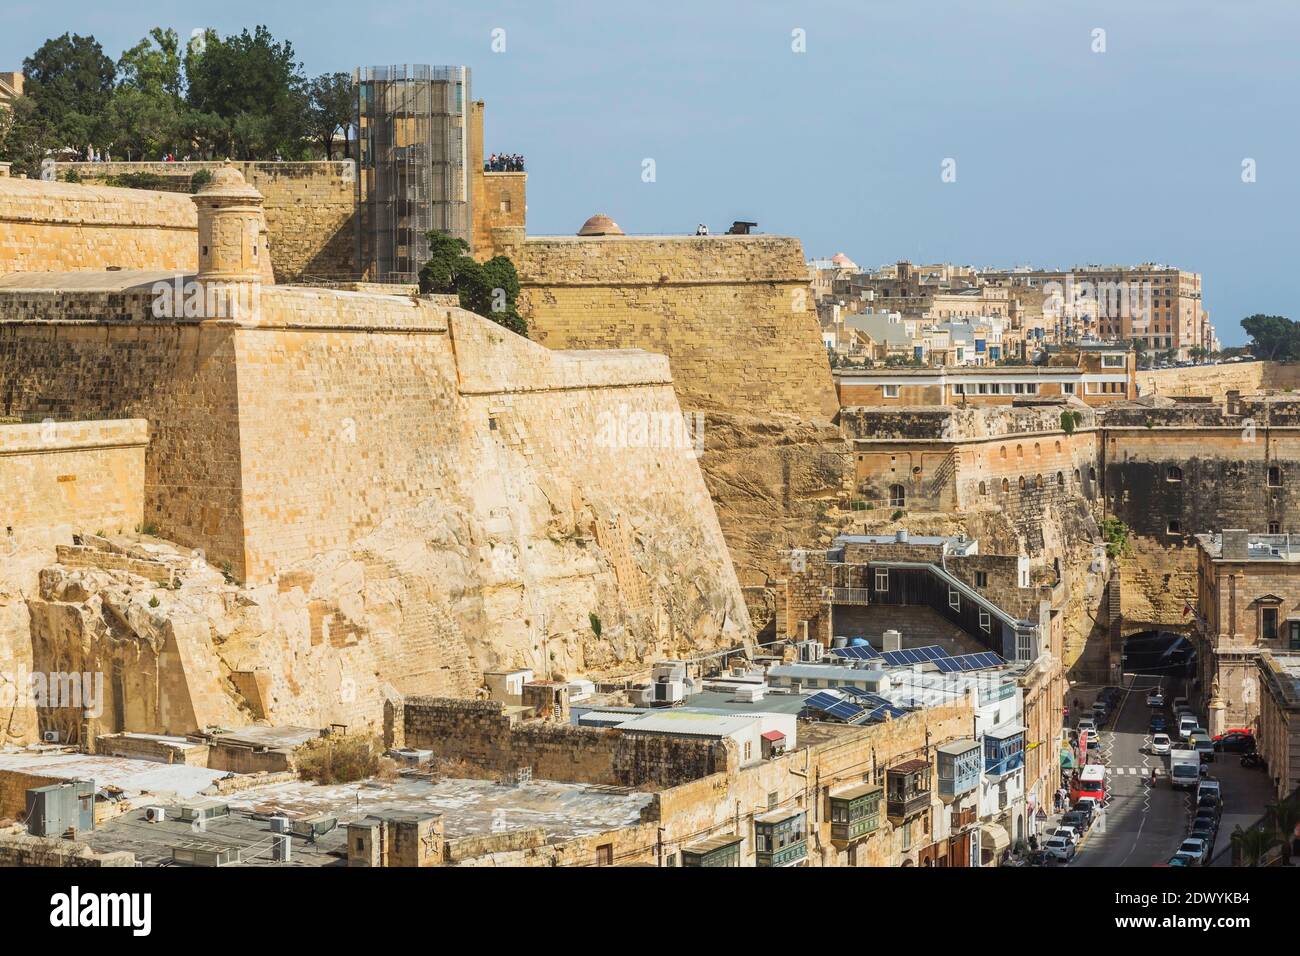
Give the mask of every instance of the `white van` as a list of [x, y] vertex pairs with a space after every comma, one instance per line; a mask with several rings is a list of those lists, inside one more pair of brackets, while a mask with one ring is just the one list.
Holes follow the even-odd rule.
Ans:
[[1197, 789], [1196, 796], [1198, 803], [1201, 797], [1208, 794], [1216, 797], [1221, 805], [1222, 801], [1222, 793], [1220, 783], [1217, 779], [1211, 778], [1200, 779]]
[[1179, 718], [1178, 727], [1178, 735], [1180, 739], [1186, 741], [1192, 732], [1198, 725], [1198, 720], [1194, 715], [1186, 714]]

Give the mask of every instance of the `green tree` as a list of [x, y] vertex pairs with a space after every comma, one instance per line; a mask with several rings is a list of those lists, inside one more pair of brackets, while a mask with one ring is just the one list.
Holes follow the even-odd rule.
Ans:
[[351, 76], [343, 71], [320, 75], [312, 80], [309, 86], [309, 120], [311, 133], [321, 144], [327, 160], [332, 160], [335, 136], [341, 131], [344, 135], [344, 157], [350, 157], [350, 147], [347, 133], [352, 123], [354, 89]]
[[38, 122], [60, 146], [87, 146], [99, 137], [116, 76], [115, 66], [94, 38], [66, 33], [60, 37], [48, 40], [23, 64], [26, 81], [25, 94], [31, 99]]
[[1115, 517], [1105, 517], [1102, 522], [1100, 528], [1105, 545], [1108, 557], [1115, 559], [1125, 555], [1128, 551], [1130, 529], [1125, 525], [1123, 521]]
[[154, 27], [149, 34], [133, 47], [123, 52], [117, 64], [120, 88], [127, 87], [148, 92], [167, 95], [177, 100], [181, 98], [184, 86], [183, 65], [179, 38], [175, 30]]
[[1251, 339], [1252, 352], [1258, 358], [1266, 360], [1285, 361], [1300, 358], [1300, 336], [1297, 332], [1297, 323], [1283, 316], [1274, 315], [1254, 314], [1242, 320], [1241, 325]]
[[148, 91], [128, 86], [118, 88], [110, 102], [107, 113], [106, 133], [113, 152], [128, 160], [142, 160], [157, 159], [164, 153], [176, 150], [177, 144], [185, 141], [185, 129], [179, 102], [168, 94]]
[[456, 283], [458, 271], [466, 261], [472, 262], [469, 256], [469, 245], [463, 240], [444, 232], [434, 231], [427, 234], [430, 255], [419, 272], [420, 292], [438, 294], [456, 294], [458, 290]]
[[527, 336], [527, 324], [518, 313], [516, 302], [520, 287], [516, 269], [509, 257], [497, 256], [482, 265], [469, 256], [469, 246], [465, 241], [444, 232], [434, 231], [427, 235], [431, 255], [421, 268], [419, 282], [420, 292], [438, 294], [457, 294], [461, 308], [483, 316], [522, 336]]
[[1268, 824], [1273, 830], [1281, 847], [1283, 865], [1289, 865], [1293, 836], [1300, 823], [1300, 796], [1294, 795], [1272, 803], [1266, 808], [1265, 815]]
[[205, 122], [203, 126], [212, 139], [205, 142], [210, 149], [243, 159], [300, 158], [307, 154], [306, 141], [309, 129], [307, 83], [290, 42], [276, 42], [265, 26], [258, 26], [252, 34], [247, 30], [223, 39], [211, 29], [187, 50], [184, 60], [187, 85], [187, 104], [194, 115], [220, 117], [221, 125]]
[[1231, 844], [1238, 864], [1250, 867], [1257, 866], [1266, 852], [1278, 843], [1277, 837], [1266, 829], [1255, 827], [1244, 829], [1238, 824], [1230, 836]]
[[59, 141], [49, 120], [38, 112], [35, 102], [29, 97], [21, 96], [10, 103], [8, 109], [0, 109], [0, 159], [14, 164], [14, 173], [22, 173], [31, 178], [39, 176], [41, 162], [49, 150], [56, 148]]
[[173, 29], [154, 28], [147, 37], [123, 53], [118, 62], [119, 81], [107, 110], [106, 134], [111, 147], [129, 160], [157, 158], [167, 152], [175, 152], [180, 144], [187, 142], [182, 96], [183, 80], [179, 37]]

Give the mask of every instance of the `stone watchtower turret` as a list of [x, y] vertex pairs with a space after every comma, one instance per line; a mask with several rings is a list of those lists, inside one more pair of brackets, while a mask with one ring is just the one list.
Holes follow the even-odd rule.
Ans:
[[234, 166], [228, 163], [214, 172], [210, 181], [193, 196], [197, 209], [199, 250], [197, 279], [202, 283], [273, 283], [262, 194], [246, 182], [243, 176]]

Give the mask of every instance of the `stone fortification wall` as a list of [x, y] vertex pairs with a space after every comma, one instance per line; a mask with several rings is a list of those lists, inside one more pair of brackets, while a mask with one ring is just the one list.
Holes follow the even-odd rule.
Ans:
[[844, 493], [849, 450], [832, 421], [839, 407], [812, 305], [801, 247], [796, 239], [770, 236], [523, 237], [523, 229], [497, 229], [496, 249], [513, 257], [521, 278], [520, 308], [536, 341], [556, 349], [639, 348], [668, 355], [678, 400], [702, 431], [704, 473], [743, 584], [762, 585], [783, 574], [782, 551], [827, 540], [826, 508]]
[[[297, 162], [234, 162], [246, 181], [262, 193], [276, 282], [287, 283], [314, 279], [345, 280], [356, 278], [354, 242], [356, 168], [353, 160]], [[194, 174], [200, 170], [214, 170], [225, 163], [216, 161], [174, 162], [59, 163], [56, 168], [61, 177], [74, 171], [83, 183], [101, 184], [115, 176], [144, 174], [159, 179], [159, 188], [189, 195]], [[135, 268], [164, 268], [153, 263]]]
[[192, 271], [197, 267], [197, 219], [194, 205], [188, 195], [8, 178], [0, 178], [0, 274], [12, 272], [103, 271], [110, 269], [144, 269]]
[[[153, 320], [148, 289], [75, 293], [0, 291], [0, 414], [88, 418], [127, 413], [150, 423], [144, 475], [144, 523], [161, 537], [198, 550], [203, 573], [182, 572], [179, 589], [108, 558], [59, 565], [33, 605], [33, 640], [56, 658], [59, 647], [81, 647], [78, 658], [143, 679], [149, 686], [125, 688], [132, 705], [99, 730], [183, 730], [259, 716], [274, 722], [376, 724], [385, 696], [413, 693], [471, 694], [485, 670], [524, 666], [554, 676], [625, 674], [658, 657], [741, 643], [749, 634], [748, 614], [692, 447], [666, 426], [681, 416], [664, 358], [641, 353], [553, 353], [479, 317], [421, 299], [278, 286], [262, 288], [257, 312], [236, 322]], [[153, 677], [152, 654], [173, 665]], [[257, 686], [261, 700], [247, 700], [239, 689]], [[134, 666], [122, 654], [144, 655]]]
[[1135, 374], [1141, 395], [1148, 395], [1154, 392], [1167, 397], [1208, 396], [1222, 400], [1229, 391], [1250, 392], [1264, 390], [1289, 390], [1300, 388], [1300, 363], [1286, 363], [1251, 361], [1215, 365], [1162, 369], [1140, 370]]

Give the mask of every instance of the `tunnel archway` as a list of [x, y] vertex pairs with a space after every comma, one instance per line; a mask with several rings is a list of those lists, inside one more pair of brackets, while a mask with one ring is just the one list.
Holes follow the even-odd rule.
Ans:
[[1194, 677], [1196, 669], [1196, 652], [1194, 644], [1184, 635], [1171, 631], [1153, 629], [1133, 633], [1124, 638], [1122, 652], [1123, 672], [1170, 678]]

